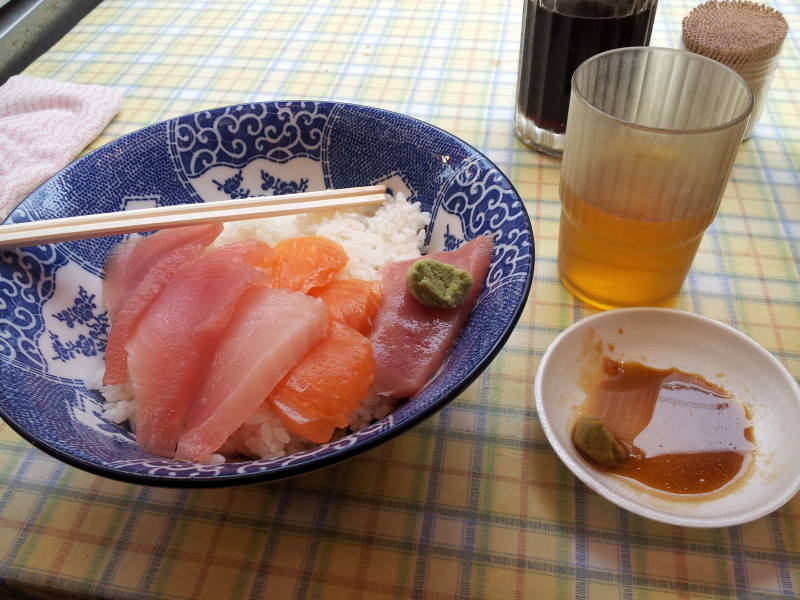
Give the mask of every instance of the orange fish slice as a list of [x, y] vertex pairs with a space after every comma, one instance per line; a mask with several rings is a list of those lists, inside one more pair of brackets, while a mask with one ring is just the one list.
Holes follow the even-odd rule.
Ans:
[[380, 283], [375, 281], [368, 281], [357, 279], [343, 279], [334, 281], [322, 288], [310, 290], [310, 295], [320, 298], [327, 305], [329, 317], [334, 320], [343, 322], [364, 335], [368, 335], [372, 329], [373, 319], [378, 309], [380, 302]]
[[315, 236], [301, 236], [285, 239], [274, 247], [275, 257], [269, 266], [272, 274], [272, 287], [308, 292], [311, 288], [326, 286], [347, 263], [348, 257], [341, 245], [326, 238]]
[[287, 430], [318, 443], [328, 442], [335, 428], [346, 426], [350, 415], [364, 398], [375, 377], [375, 365], [371, 342], [354, 329], [340, 322], [332, 321], [329, 333], [320, 343], [307, 353], [300, 363], [272, 390], [265, 401], [277, 412]]

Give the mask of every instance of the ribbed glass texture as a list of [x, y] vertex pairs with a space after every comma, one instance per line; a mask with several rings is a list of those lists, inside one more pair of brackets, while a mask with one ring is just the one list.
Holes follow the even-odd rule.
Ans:
[[732, 70], [708, 58], [680, 50], [638, 47], [614, 50], [594, 56], [578, 67], [573, 77], [560, 184], [562, 208], [559, 242], [559, 271], [563, 282], [572, 292], [589, 303], [603, 308], [668, 304], [680, 290], [704, 232], [716, 213], [753, 105], [753, 95], [747, 83]]

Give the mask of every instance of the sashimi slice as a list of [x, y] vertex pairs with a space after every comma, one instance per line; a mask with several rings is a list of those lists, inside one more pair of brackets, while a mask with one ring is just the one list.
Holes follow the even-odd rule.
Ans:
[[253, 265], [272, 251], [263, 243], [238, 243], [211, 250], [196, 261], [179, 269], [143, 315], [127, 346], [129, 372], [136, 402], [136, 440], [145, 450], [164, 456], [174, 456], [178, 439], [184, 428], [187, 410], [204, 379], [219, 343], [219, 334], [230, 321], [239, 298], [251, 287], [268, 285], [268, 279], [262, 270]]
[[327, 238], [315, 236], [298, 236], [283, 240], [275, 246], [275, 257], [271, 265], [273, 287], [307, 292], [312, 288], [325, 286], [334, 280], [337, 273], [342, 270], [347, 263], [348, 257], [341, 245]]
[[113, 320], [125, 300], [145, 279], [152, 270], [176, 251], [185, 251], [188, 246], [194, 249], [199, 245], [201, 250], [213, 242], [222, 231], [223, 227], [220, 223], [165, 229], [146, 237], [136, 236], [127, 239], [114, 248], [105, 266], [103, 287], [104, 297], [109, 318]]
[[[103, 295], [109, 319], [115, 319], [124, 297], [139, 285], [142, 277], [146, 274], [146, 270], [141, 271], [138, 277], [129, 273], [133, 264], [134, 251], [142, 241], [154, 238], [143, 238], [135, 235], [126, 239], [113, 248], [104, 266], [103, 285]], [[152, 259], [154, 264], [168, 253], [159, 253], [160, 254]]]
[[185, 433], [178, 439], [176, 459], [193, 461], [217, 451], [259, 406], [267, 395], [281, 380], [327, 332], [327, 312], [323, 302], [299, 292], [266, 288], [249, 290], [239, 301], [234, 316], [223, 333], [204, 383], [187, 416]]
[[471, 274], [473, 281], [467, 300], [458, 308], [447, 310], [428, 307], [417, 301], [406, 288], [405, 277], [406, 270], [419, 258], [392, 263], [387, 266], [383, 275], [381, 305], [376, 316], [371, 337], [374, 345], [376, 368], [375, 393], [396, 398], [411, 396], [422, 388], [442, 363], [468, 318], [477, 298], [487, 273], [493, 249], [492, 237], [481, 236], [452, 251], [437, 252], [425, 256], [467, 271]]
[[332, 321], [329, 334], [304, 357], [302, 361], [272, 390], [266, 401], [276, 412], [287, 429], [314, 442], [323, 443], [330, 440], [335, 428], [347, 426], [349, 417], [366, 395], [375, 375], [375, 365], [371, 343], [368, 338], [343, 323]]
[[359, 279], [342, 279], [333, 281], [325, 287], [311, 290], [310, 294], [323, 300], [328, 308], [328, 313], [330, 318], [344, 323], [355, 329], [365, 336], [371, 332], [374, 317], [380, 303], [380, 283], [373, 281], [367, 281]]
[[125, 347], [141, 315], [164, 287], [174, 272], [183, 265], [199, 258], [206, 248], [222, 231], [222, 224], [211, 224], [163, 230], [145, 238], [129, 239], [119, 245], [106, 265], [104, 284], [104, 295], [112, 326], [110, 330], [106, 350], [104, 384], [108, 385], [124, 383], [127, 379], [127, 352]]

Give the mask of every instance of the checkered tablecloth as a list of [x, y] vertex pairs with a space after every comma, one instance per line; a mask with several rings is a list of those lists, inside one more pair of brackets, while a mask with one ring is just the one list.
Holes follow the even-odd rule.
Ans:
[[[790, 598], [800, 596], [800, 497], [767, 517], [737, 528], [698, 530], [654, 523], [615, 507], [577, 481], [550, 449], [538, 421], [533, 394], [534, 374], [543, 351], [561, 330], [592, 312], [560, 285], [556, 269], [559, 161], [527, 150], [514, 136], [512, 125], [522, 0], [460, 0], [379, 2], [374, 0], [106, 0], [25, 72], [59, 80], [116, 86], [125, 94], [123, 109], [92, 148], [153, 122], [204, 108], [256, 100], [330, 99], [369, 104], [409, 114], [448, 130], [482, 150], [506, 172], [524, 198], [534, 226], [537, 253], [534, 289], [526, 310], [504, 350], [475, 384], [439, 414], [402, 436], [344, 464], [280, 483], [228, 489], [190, 491], [139, 487], [100, 478], [66, 466], [36, 450], [0, 423], [0, 597], [225, 598], [563, 598]], [[764, 114], [752, 140], [743, 143], [717, 219], [707, 233], [677, 306], [733, 325], [766, 347], [798, 378], [800, 374], [800, 14], [797, 1], [773, 2], [788, 18], [791, 30]], [[686, 0], [661, 0], [652, 45], [677, 46], [681, 19], [695, 3]]]

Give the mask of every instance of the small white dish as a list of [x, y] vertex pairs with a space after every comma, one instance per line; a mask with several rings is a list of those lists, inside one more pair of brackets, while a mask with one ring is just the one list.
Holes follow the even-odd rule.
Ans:
[[[545, 352], [538, 369], [535, 384], [537, 411], [548, 440], [560, 458], [585, 484], [610, 501], [638, 515], [661, 522], [691, 527], [718, 527], [736, 525], [757, 519], [781, 507], [800, 490], [800, 454], [797, 443], [800, 427], [800, 387], [782, 364], [753, 340], [729, 326], [705, 317], [681, 311], [661, 308], [630, 308], [600, 313], [578, 322], [561, 333]], [[710, 382], [720, 385], [749, 407], [756, 444], [755, 456], [748, 472], [729, 487], [708, 495], [693, 497], [671, 495], [653, 490], [633, 480], [594, 469], [575, 449], [571, 442], [571, 430], [586, 395], [578, 381], [589, 361], [598, 359], [586, 350], [592, 339], [602, 340], [605, 355], [616, 360], [636, 361], [656, 368], [675, 368], [702, 375]]]

